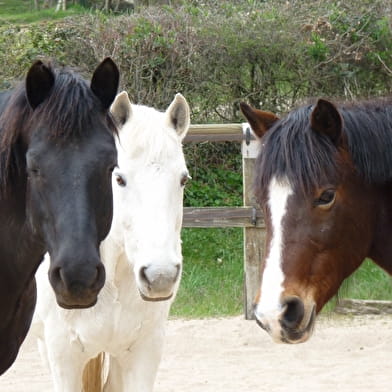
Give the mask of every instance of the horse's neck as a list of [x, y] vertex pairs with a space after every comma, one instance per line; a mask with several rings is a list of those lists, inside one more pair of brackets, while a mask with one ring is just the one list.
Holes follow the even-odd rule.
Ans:
[[383, 198], [380, 200], [377, 221], [377, 225], [374, 236], [373, 245], [369, 256], [373, 261], [390, 274], [392, 275], [392, 183], [386, 187], [386, 191]]
[[[17, 310], [20, 299], [23, 294], [30, 286], [36, 270], [43, 257], [44, 251], [41, 243], [36, 241], [24, 219], [24, 213], [15, 211], [15, 201], [10, 202], [10, 200], [2, 198], [0, 201], [0, 215], [1, 217], [0, 232], [0, 330], [8, 324]], [[20, 207], [24, 210], [25, 206]]]

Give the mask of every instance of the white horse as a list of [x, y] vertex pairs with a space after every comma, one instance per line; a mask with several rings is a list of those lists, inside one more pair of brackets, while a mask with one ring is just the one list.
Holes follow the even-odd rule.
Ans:
[[37, 273], [38, 299], [33, 329], [38, 336], [38, 342], [41, 355], [47, 359], [56, 392], [77, 392], [82, 390], [83, 369], [88, 362], [102, 352], [106, 355], [105, 365], [106, 371], [104, 391], [109, 392], [133, 391], [138, 392], [147, 392], [152, 390], [162, 351], [165, 324], [170, 307], [179, 285], [182, 268], [180, 231], [182, 224], [183, 190], [189, 176], [182, 149], [182, 141], [187, 132], [190, 122], [189, 107], [184, 97], [178, 93], [164, 114], [152, 108], [131, 104], [126, 92], [122, 92], [116, 98], [110, 110], [119, 126], [118, 155], [118, 167], [113, 174], [114, 215], [111, 231], [101, 245], [101, 254], [106, 270], [106, 284], [99, 295], [97, 304], [92, 308], [80, 310], [66, 310], [57, 306], [53, 292], [49, 286], [47, 274], [47, 259]]

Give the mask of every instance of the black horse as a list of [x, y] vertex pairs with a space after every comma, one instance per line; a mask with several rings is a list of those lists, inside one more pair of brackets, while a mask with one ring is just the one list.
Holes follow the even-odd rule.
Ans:
[[105, 272], [99, 256], [99, 245], [110, 229], [112, 213], [111, 173], [117, 162], [117, 157], [114, 139], [115, 127], [109, 112], [109, 108], [116, 94], [119, 80], [119, 72], [113, 61], [107, 57], [95, 70], [90, 85], [74, 72], [66, 69], [57, 69], [38, 60], [31, 67], [23, 84], [13, 91], [5, 92], [0, 95], [0, 375], [12, 365], [29, 328], [36, 303], [35, 272], [41, 261], [45, 252], [49, 251], [52, 261], [48, 275], [60, 306], [67, 308], [82, 308], [94, 305], [105, 280]]

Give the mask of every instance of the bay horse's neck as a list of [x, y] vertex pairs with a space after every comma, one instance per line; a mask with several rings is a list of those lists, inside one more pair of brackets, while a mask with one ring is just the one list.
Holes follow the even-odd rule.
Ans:
[[385, 189], [382, 189], [380, 198], [379, 207], [377, 214], [377, 224], [374, 235], [373, 245], [369, 255], [372, 260], [387, 272], [392, 275], [392, 201], [392, 181], [389, 184], [385, 185]]

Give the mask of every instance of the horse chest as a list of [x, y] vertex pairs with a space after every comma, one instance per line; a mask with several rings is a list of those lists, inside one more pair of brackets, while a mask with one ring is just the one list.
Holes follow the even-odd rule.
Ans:
[[103, 351], [111, 353], [115, 355], [129, 349], [133, 344], [149, 334], [155, 328], [160, 328], [167, 316], [169, 306], [169, 302], [161, 303], [150, 303], [141, 299], [139, 294], [136, 289], [129, 281], [128, 284], [121, 287], [117, 287], [107, 283], [99, 298], [97, 305], [93, 308], [76, 313], [72, 312], [72, 320], [69, 319], [73, 337], [72, 340], [77, 340], [82, 345], [83, 349], [90, 351]]

